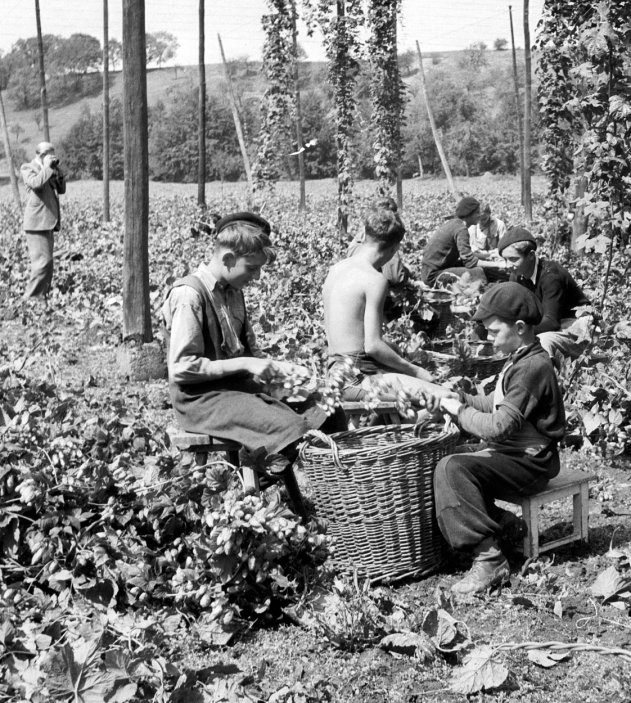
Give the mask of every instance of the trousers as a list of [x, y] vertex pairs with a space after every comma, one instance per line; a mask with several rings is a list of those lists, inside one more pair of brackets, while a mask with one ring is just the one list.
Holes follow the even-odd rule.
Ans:
[[46, 296], [50, 290], [53, 274], [53, 256], [54, 238], [52, 229], [47, 231], [26, 231], [26, 239], [31, 265], [30, 277], [23, 296], [25, 299], [33, 297]]
[[560, 466], [557, 449], [549, 449], [537, 456], [512, 455], [484, 450], [472, 453], [448, 455], [438, 462], [434, 476], [434, 488], [437, 520], [440, 530], [450, 546], [455, 549], [472, 549], [484, 540], [499, 535], [502, 529], [495, 518], [498, 510], [495, 506], [495, 500], [517, 495], [526, 496], [541, 491], [550, 479], [558, 474]]

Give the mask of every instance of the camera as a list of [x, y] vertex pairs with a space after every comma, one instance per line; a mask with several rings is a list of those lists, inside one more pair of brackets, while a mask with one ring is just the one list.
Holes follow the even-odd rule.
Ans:
[[50, 165], [53, 169], [54, 168], [58, 167], [60, 159], [56, 156], [51, 156], [50, 161]]

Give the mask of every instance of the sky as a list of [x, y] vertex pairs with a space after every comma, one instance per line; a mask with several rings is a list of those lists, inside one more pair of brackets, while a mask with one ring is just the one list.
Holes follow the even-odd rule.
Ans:
[[[399, 50], [414, 49], [417, 40], [423, 52], [461, 50], [475, 42], [484, 42], [491, 49], [496, 38], [505, 38], [510, 42], [509, 3], [505, 0], [402, 0], [402, 15], [399, 28]], [[267, 10], [266, 0], [206, 0], [206, 63], [216, 63], [221, 60], [216, 35], [220, 33], [228, 59], [246, 56], [254, 60], [260, 60], [263, 41], [260, 18]], [[198, 0], [145, 0], [146, 32], [167, 31], [175, 35], [180, 45], [175, 61], [179, 65], [196, 64], [198, 51], [197, 44]], [[40, 0], [42, 32], [66, 36], [78, 32], [92, 35], [102, 40], [103, 0]], [[0, 50], [7, 52], [17, 39], [36, 35], [35, 0], [0, 0]], [[122, 0], [109, 0], [109, 36], [122, 40]], [[310, 60], [324, 60], [320, 37], [306, 37], [303, 28], [299, 33], [299, 41]], [[513, 19], [516, 47], [523, 47], [523, 0], [513, 3]], [[529, 0], [529, 24], [532, 38], [545, 0]]]

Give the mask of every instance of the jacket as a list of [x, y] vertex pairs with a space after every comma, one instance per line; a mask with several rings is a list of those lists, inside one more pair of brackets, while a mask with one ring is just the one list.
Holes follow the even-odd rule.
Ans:
[[21, 175], [27, 191], [24, 213], [24, 231], [58, 231], [60, 226], [60, 211], [58, 195], [66, 192], [65, 177], [54, 170], [43, 165], [39, 159], [35, 158], [30, 162], [21, 165]]

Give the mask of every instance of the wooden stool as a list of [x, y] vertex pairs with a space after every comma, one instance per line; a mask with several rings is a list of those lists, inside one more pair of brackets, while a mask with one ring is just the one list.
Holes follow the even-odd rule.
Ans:
[[[241, 470], [245, 490], [252, 490], [258, 494], [260, 490], [259, 475], [252, 467], [240, 467], [239, 456], [240, 445], [235, 442], [221, 440], [205, 434], [191, 433], [176, 427], [172, 426], [167, 429], [167, 433], [173, 446], [177, 447], [180, 451], [194, 453], [195, 463], [199, 466], [205, 465], [208, 460], [208, 454], [212, 452], [225, 453], [228, 462]], [[287, 489], [287, 493], [296, 513], [304, 517], [307, 512], [292, 468], [290, 465], [278, 478], [283, 480]]]
[[381, 417], [388, 424], [401, 424], [400, 416], [398, 412], [394, 401], [386, 401], [380, 402], [368, 410], [363, 402], [358, 402], [344, 401], [342, 405], [348, 424], [349, 429], [357, 429], [360, 425], [361, 419], [373, 412], [377, 417]]
[[[595, 480], [596, 476], [576, 471], [564, 471], [556, 477], [550, 480], [545, 489], [538, 493], [527, 497], [515, 496], [501, 499], [521, 506], [522, 516], [527, 525], [528, 532], [523, 541], [523, 553], [526, 558], [535, 558], [541, 553], [575, 541], [588, 542], [589, 482]], [[547, 542], [542, 545], [539, 542], [539, 508], [544, 505], [563, 498], [573, 497], [573, 533], [565, 537]]]

